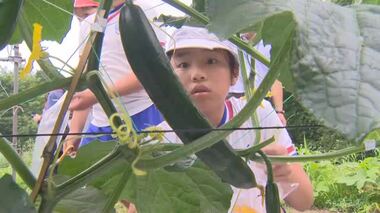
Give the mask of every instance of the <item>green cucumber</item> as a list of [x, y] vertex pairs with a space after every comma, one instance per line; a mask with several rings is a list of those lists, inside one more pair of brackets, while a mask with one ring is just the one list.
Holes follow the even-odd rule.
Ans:
[[[175, 131], [178, 129], [211, 129], [211, 125], [198, 111], [194, 106], [183, 89], [172, 69], [171, 65], [156, 36], [149, 22], [141, 8], [130, 3], [126, 3], [121, 11], [119, 23], [120, 32], [124, 50], [133, 70], [152, 100], [161, 112], [169, 124], [183, 142], [185, 144], [189, 144], [194, 140], [210, 132], [211, 131], [193, 132]], [[254, 175], [243, 159], [235, 155], [231, 147], [225, 139], [206, 149], [195, 154], [218, 175], [225, 182], [239, 188], [249, 188], [257, 186]]]
[[266, 184], [265, 191], [265, 198], [266, 212], [271, 213], [279, 213], [281, 212], [281, 208], [279, 194], [278, 187], [276, 183], [272, 182]]
[[16, 26], [18, 15], [20, 12], [23, 4], [23, 0], [0, 0], [0, 50], [4, 48], [6, 46], [14, 31]]
[[272, 164], [264, 152], [260, 150], [260, 151], [256, 152], [261, 155], [262, 159], [263, 158], [266, 165], [267, 171], [267, 183], [265, 189], [265, 200], [266, 212], [271, 213], [280, 213], [281, 211], [281, 204], [279, 196], [279, 192], [277, 184], [274, 181], [273, 175]]

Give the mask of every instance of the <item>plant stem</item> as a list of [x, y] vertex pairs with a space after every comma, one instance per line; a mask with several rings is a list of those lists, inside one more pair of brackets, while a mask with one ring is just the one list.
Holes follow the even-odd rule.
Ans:
[[111, 212], [111, 211], [114, 207], [115, 204], [118, 200], [120, 196], [120, 195], [125, 187], [126, 184], [132, 173], [131, 167], [128, 167], [123, 173], [123, 174], [115, 188], [115, 189], [109, 199], [108, 199], [106, 204], [103, 210], [103, 212]]
[[247, 43], [243, 41], [239, 38], [237, 36], [233, 36], [228, 40], [230, 41], [241, 49], [245, 51], [247, 53], [251, 55], [251, 56], [259, 61], [268, 67], [270, 66], [270, 61], [263, 55], [255, 49], [250, 47]]
[[163, 2], [165, 2], [169, 4], [179, 10], [193, 17], [202, 23], [202, 24], [207, 25], [209, 22], [209, 18], [203, 14], [199, 12], [193, 8], [188, 6], [182, 2], [177, 0], [163, 0]]
[[140, 150], [144, 156], [145, 152], [146, 153], [153, 151], [172, 151], [176, 149], [184, 146], [183, 144], [165, 143], [161, 143], [159, 144], [155, 144], [142, 146], [141, 145]]
[[53, 212], [54, 207], [58, 201], [59, 200], [47, 200], [49, 199], [42, 198], [38, 211], [40, 213], [49, 213]]
[[[250, 75], [251, 71], [251, 66], [248, 73], [247, 70], [247, 66], [246, 68], [245, 58], [243, 52], [240, 50], [238, 50], [238, 54], [240, 63], [241, 71], [241, 76], [243, 80], [243, 83], [245, 92], [244, 96], [248, 99], [252, 97], [252, 90], [255, 87], [251, 88], [250, 83], [248, 77]], [[258, 116], [256, 112], [254, 112], [251, 117], [252, 126], [260, 126]], [[256, 145], [260, 143], [261, 137], [261, 130], [256, 130], [255, 133], [255, 138], [254, 145]]]
[[264, 161], [266, 165], [267, 173], [267, 183], [272, 183], [274, 182], [273, 175], [272, 163], [271, 162], [268, 158], [267, 156], [263, 151], [259, 150], [258, 153]]
[[[201, 22], [201, 23], [205, 25], [209, 24], [209, 18], [203, 14], [190, 7], [183, 3], [177, 0], [162, 0], [165, 2], [176, 8], [181, 11], [191, 16]], [[248, 53], [249, 54], [253, 57], [261, 62], [268, 67], [269, 67], [270, 61], [264, 56], [256, 50], [252, 48], [247, 44], [239, 38], [236, 36], [232, 36], [229, 40], [241, 49]]]
[[259, 143], [247, 149], [243, 150], [235, 150], [238, 155], [241, 156], [247, 156], [252, 154], [258, 151], [264, 147], [274, 142], [275, 140], [274, 136], [272, 136], [272, 137], [265, 141], [261, 143]]
[[60, 70], [65, 72], [71, 75], [73, 75], [74, 71], [75, 73], [75, 68], [74, 68], [67, 63], [65, 63], [67, 62], [63, 60], [58, 57], [52, 55], [48, 55], [50, 56], [48, 57], [56, 60], [63, 64], [63, 65], [68, 67], [70, 70], [71, 71], [64, 70], [62, 67]]
[[20, 104], [37, 96], [44, 94], [49, 91], [60, 88], [65, 87], [70, 84], [70, 83], [72, 79], [70, 76], [69, 78], [61, 79], [56, 79], [39, 85], [28, 89], [17, 94], [3, 99], [0, 102], [0, 111], [4, 110], [16, 105]]
[[[350, 147], [340, 150], [327, 153], [311, 155], [303, 156], [295, 156], [291, 157], [279, 156], [274, 156], [268, 155], [268, 157], [271, 161], [272, 162], [303, 162], [312, 161], [327, 160], [337, 158], [356, 153], [365, 151], [365, 149], [364, 145], [359, 145], [361, 146], [356, 146]], [[380, 147], [380, 141], [376, 141], [376, 147]], [[255, 157], [251, 160], [258, 161], [257, 157]]]
[[0, 151], [7, 160], [20, 176], [22, 179], [31, 190], [37, 181], [31, 172], [22, 160], [15, 151], [10, 144], [11, 143], [4, 138], [0, 138]]

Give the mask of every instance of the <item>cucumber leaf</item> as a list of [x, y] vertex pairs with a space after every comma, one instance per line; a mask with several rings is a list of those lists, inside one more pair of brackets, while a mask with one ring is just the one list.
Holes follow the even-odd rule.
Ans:
[[27, 213], [36, 212], [35, 208], [34, 208], [33, 204], [29, 198], [28, 194], [13, 181], [12, 176], [11, 176], [7, 174], [0, 179], [0, 193], [1, 191], [0, 200], [0, 212], [4, 212], [13, 213], [23, 212]]
[[193, 166], [183, 172], [173, 172], [161, 169], [151, 171], [145, 176], [132, 176], [128, 182], [121, 196], [134, 203], [135, 203], [139, 212], [178, 212], [179, 209], [182, 212], [227, 212], [230, 205], [232, 191], [229, 185], [221, 182], [220, 178], [213, 173], [209, 168], [199, 161]]
[[[42, 40], [51, 40], [56, 41], [60, 43], [63, 39], [69, 30], [72, 17], [71, 13], [73, 12], [73, 5], [72, 1], [52, 0], [25, 0], [22, 12], [28, 21], [29, 26], [28, 27], [32, 29], [33, 23], [40, 23], [43, 27]], [[19, 31], [21, 29], [16, 29], [16, 31], [13, 35], [11, 39], [11, 44], [21, 43], [22, 39], [23, 40]], [[18, 24], [17, 28], [24, 27]]]
[[[171, 172], [162, 168], [157, 170], [150, 170], [146, 176], [136, 176], [132, 174], [127, 183], [119, 199], [126, 199], [136, 204], [139, 212], [178, 212], [179, 208], [183, 212], [227, 212], [232, 194], [230, 186], [222, 182], [211, 170], [199, 161], [194, 166], [181, 172]], [[95, 141], [85, 146], [81, 147], [75, 159], [65, 158], [58, 168], [58, 173], [61, 175], [73, 176], [84, 170], [109, 153], [116, 144], [113, 142], [101, 142]], [[111, 172], [95, 179], [89, 184], [99, 189], [107, 196], [112, 193], [120, 179], [122, 170], [117, 171], [111, 170]], [[126, 163], [125, 167], [131, 166]]]
[[[281, 53], [277, 68], [281, 70], [283, 78], [285, 72], [289, 81], [284, 81], [286, 88], [294, 92], [304, 106], [311, 110], [319, 119], [323, 119], [325, 124], [342, 132], [347, 138], [356, 140], [358, 143], [369, 132], [380, 127], [380, 99], [379, 95], [380, 85], [380, 64], [378, 59], [380, 55], [380, 41], [377, 36], [380, 32], [380, 7], [373, 5], [354, 5], [350, 7], [342, 7], [338, 5], [317, 0], [304, 1], [300, 0], [269, 0], [265, 1], [253, 0], [238, 0], [234, 1], [220, 0], [209, 0], [207, 9], [210, 20], [209, 29], [222, 37], [226, 38], [239, 31], [264, 21], [262, 36], [265, 43], [272, 45], [272, 57], [282, 51], [282, 47], [288, 47], [286, 54]], [[292, 22], [295, 26], [290, 38], [281, 34], [282, 26], [288, 26]], [[284, 17], [288, 17], [289, 23], [284, 23]]]
[[[107, 198], [103, 192], [96, 188], [92, 186], [84, 186], [73, 191], [67, 195], [62, 199], [58, 202], [54, 209], [54, 212], [60, 212], [64, 213], [69, 212], [77, 212], [86, 213], [101, 212], [105, 205], [107, 200]], [[69, 178], [65, 176], [54, 176], [54, 183], [61, 183]], [[114, 212], [116, 211], [111, 211]]]

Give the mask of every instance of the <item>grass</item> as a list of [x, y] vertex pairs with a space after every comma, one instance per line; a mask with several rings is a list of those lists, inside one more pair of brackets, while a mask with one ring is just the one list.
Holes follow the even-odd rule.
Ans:
[[[0, 179], [3, 175], [8, 174], [12, 175], [12, 168], [3, 155], [0, 154]], [[32, 156], [32, 152], [30, 151], [23, 153], [22, 158], [24, 161], [28, 166], [31, 165]], [[16, 182], [18, 185], [29, 193], [30, 191], [30, 190], [21, 178], [17, 175], [16, 176]]]

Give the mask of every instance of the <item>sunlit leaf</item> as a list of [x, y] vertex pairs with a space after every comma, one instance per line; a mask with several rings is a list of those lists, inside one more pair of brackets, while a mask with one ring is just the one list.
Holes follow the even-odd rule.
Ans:
[[[39, 23], [44, 27], [44, 31], [42, 37], [43, 40], [53, 40], [59, 42], [61, 42], [68, 31], [69, 30], [72, 17], [73, 5], [72, 1], [66, 0], [25, 0], [23, 12], [28, 22], [30, 29], [34, 23]], [[17, 32], [12, 36], [11, 43], [20, 43], [22, 39], [19, 32]], [[15, 30], [18, 31], [19, 29]]]
[[[290, 71], [293, 84], [285, 84], [287, 88], [293, 90], [305, 107], [311, 110], [319, 118], [324, 120], [326, 125], [337, 129], [350, 139], [355, 139], [359, 141], [370, 131], [380, 127], [380, 112], [379, 108], [380, 102], [379, 92], [380, 88], [380, 64], [378, 59], [380, 55], [380, 40], [377, 36], [380, 32], [380, 7], [372, 5], [357, 5], [350, 7], [342, 7], [335, 4], [313, 0], [308, 1], [298, 0], [285, 1], [281, 0], [252, 1], [244, 0], [229, 1], [225, 0], [210, 0], [208, 6], [211, 23], [209, 28], [223, 37], [228, 37], [236, 32], [264, 21], [271, 17], [272, 21], [264, 23], [262, 36], [265, 43], [272, 44], [272, 57], [281, 52], [277, 68], [282, 71]], [[281, 34], [282, 30], [280, 23], [284, 22], [282, 14], [287, 11], [292, 14], [291, 23], [295, 24], [291, 39]], [[290, 48], [285, 52], [282, 47]]]
[[182, 212], [227, 212], [230, 205], [232, 191], [229, 185], [221, 182], [220, 179], [203, 164], [199, 162], [183, 172], [170, 172], [163, 169], [155, 170], [150, 172], [145, 176], [133, 176], [128, 182], [122, 195], [122, 198], [126, 198], [137, 205], [138, 211], [143, 212], [178, 212], [179, 209]]

